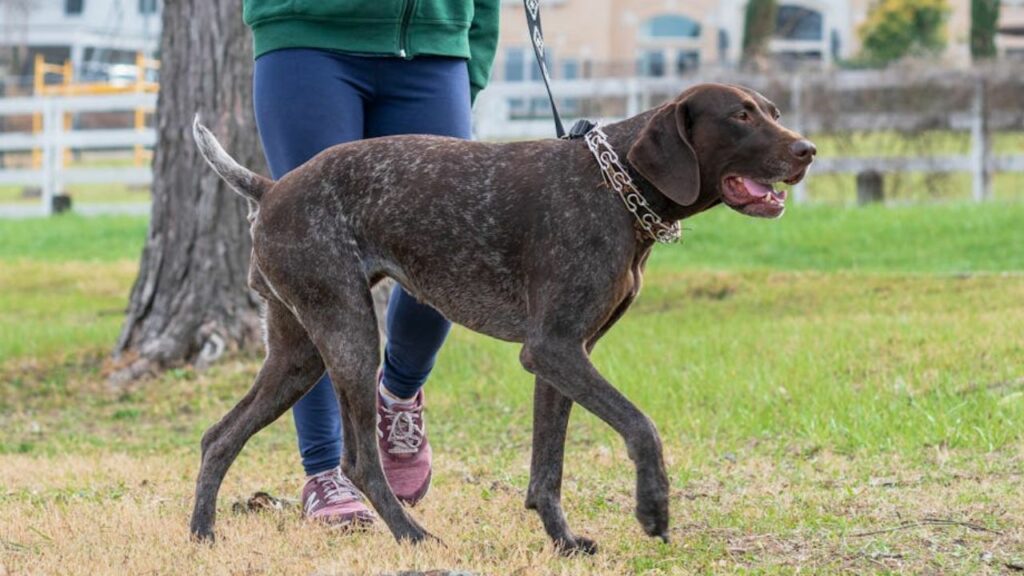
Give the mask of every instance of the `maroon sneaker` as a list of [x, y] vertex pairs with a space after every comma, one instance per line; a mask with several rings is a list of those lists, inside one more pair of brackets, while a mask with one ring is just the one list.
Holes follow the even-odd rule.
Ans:
[[390, 486], [398, 499], [412, 507], [426, 495], [430, 485], [432, 452], [426, 436], [423, 415], [423, 391], [419, 391], [413, 401], [406, 403], [393, 403], [391, 407], [387, 407], [378, 389], [377, 416], [377, 430], [379, 450], [384, 471]]
[[303, 514], [305, 518], [340, 527], [347, 527], [367, 525], [374, 522], [375, 516], [364, 503], [361, 495], [348, 478], [344, 475], [339, 466], [309, 477], [302, 491]]

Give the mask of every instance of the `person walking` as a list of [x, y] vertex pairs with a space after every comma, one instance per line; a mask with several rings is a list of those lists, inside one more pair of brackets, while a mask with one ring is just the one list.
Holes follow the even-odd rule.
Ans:
[[[427, 134], [466, 138], [471, 137], [471, 106], [478, 93], [486, 86], [497, 46], [500, 0], [243, 0], [243, 19], [253, 32], [255, 60], [253, 83], [253, 99], [258, 130], [272, 176], [276, 180], [330, 146], [359, 139], [401, 134]], [[396, 285], [390, 297], [386, 318], [386, 344], [379, 378], [377, 431], [383, 468], [396, 497], [412, 506], [424, 497], [430, 485], [432, 454], [423, 417], [424, 396], [422, 390], [451, 324], [433, 308], [421, 303]], [[343, 450], [340, 406], [327, 373], [292, 409], [300, 454], [307, 478], [302, 493], [303, 514], [307, 518], [342, 526], [373, 522], [375, 517], [339, 466]]]

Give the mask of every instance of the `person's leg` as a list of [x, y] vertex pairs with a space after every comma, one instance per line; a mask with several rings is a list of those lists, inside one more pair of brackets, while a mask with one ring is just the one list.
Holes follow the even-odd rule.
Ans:
[[[366, 113], [366, 137], [400, 134], [427, 134], [465, 138], [471, 138], [471, 119], [470, 92], [466, 62], [462, 59], [425, 57], [412, 60], [388, 60], [377, 75], [377, 97]], [[433, 368], [436, 356], [450, 329], [450, 322], [428, 305], [422, 304], [396, 284], [389, 302], [387, 317], [387, 338], [383, 369], [383, 385], [394, 398], [410, 399], [416, 396]]]
[[[344, 57], [318, 50], [292, 49], [267, 53], [256, 60], [253, 83], [256, 118], [265, 154], [273, 177], [278, 179], [323, 150], [333, 145], [362, 138], [364, 125], [363, 107], [372, 87], [361, 80], [358, 67], [350, 66]], [[337, 472], [343, 448], [339, 404], [330, 379], [325, 375], [292, 409], [303, 467], [311, 478], [303, 492], [304, 510], [318, 512], [310, 515], [336, 521], [365, 520], [371, 516], [346, 480]]]
[[[378, 427], [381, 460], [391, 488], [401, 500], [413, 505], [426, 494], [430, 483], [432, 454], [423, 423], [423, 396], [420, 390], [433, 368], [436, 356], [450, 329], [449, 321], [430, 306], [418, 302], [397, 285], [389, 302], [386, 324], [387, 336], [378, 409]], [[366, 112], [366, 137], [402, 134], [428, 134], [469, 138], [471, 121], [469, 80], [465, 61], [451, 58], [419, 58], [414, 60], [390, 60], [381, 62], [376, 74], [376, 97]]]

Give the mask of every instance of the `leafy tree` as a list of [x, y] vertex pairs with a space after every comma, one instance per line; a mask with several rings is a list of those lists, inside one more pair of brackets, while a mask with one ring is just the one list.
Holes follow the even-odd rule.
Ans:
[[775, 31], [778, 6], [776, 0], [750, 0], [746, 8], [743, 44], [743, 65], [754, 65], [759, 58], [763, 55], [769, 41]]
[[908, 56], [925, 56], [938, 54], [946, 47], [947, 35], [945, 24], [950, 12], [947, 0], [878, 0], [872, 7], [865, 22], [861, 26], [859, 30], [863, 46], [863, 56], [869, 62], [875, 64], [886, 64]]
[[1000, 0], [972, 0], [971, 7], [971, 25], [970, 46], [972, 58], [976, 60], [995, 57], [996, 53], [995, 37], [997, 32], [1000, 9]]

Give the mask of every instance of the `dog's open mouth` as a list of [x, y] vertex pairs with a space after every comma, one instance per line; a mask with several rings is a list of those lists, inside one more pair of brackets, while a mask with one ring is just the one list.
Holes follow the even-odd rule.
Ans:
[[[786, 190], [776, 190], [771, 182], [763, 182], [748, 178], [737, 176], [728, 176], [723, 180], [722, 191], [723, 201], [733, 209], [750, 216], [769, 218], [779, 218], [785, 210], [785, 202], [787, 195]], [[791, 185], [797, 183], [803, 178], [804, 170], [781, 182]]]

